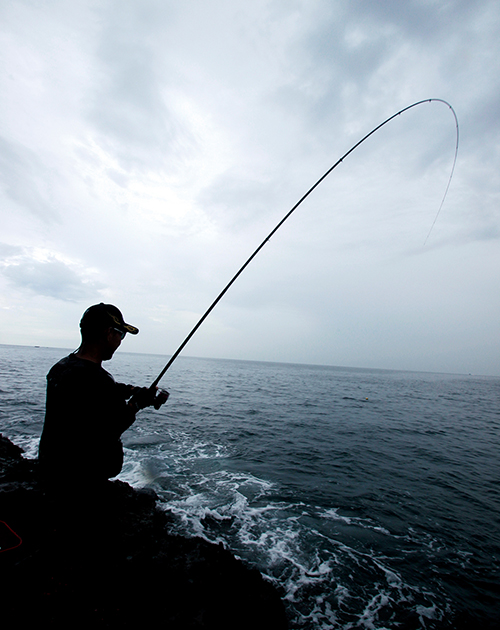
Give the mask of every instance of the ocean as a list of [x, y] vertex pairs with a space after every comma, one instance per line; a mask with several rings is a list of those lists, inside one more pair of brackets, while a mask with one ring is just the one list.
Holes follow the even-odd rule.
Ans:
[[[500, 629], [500, 378], [490, 377], [194, 358], [180, 356], [160, 383], [172, 394], [160, 411], [149, 409], [139, 412], [135, 425], [124, 434], [125, 464], [119, 478], [136, 487], [152, 487], [162, 499], [162, 508], [172, 515], [176, 532], [222, 543], [274, 583], [282, 592], [292, 628], [311, 630], [342, 629]], [[0, 432], [25, 449], [27, 457], [35, 457], [43, 423], [46, 373], [68, 350], [0, 345]], [[154, 381], [168, 357], [119, 352], [105, 366], [119, 381], [145, 386]]]

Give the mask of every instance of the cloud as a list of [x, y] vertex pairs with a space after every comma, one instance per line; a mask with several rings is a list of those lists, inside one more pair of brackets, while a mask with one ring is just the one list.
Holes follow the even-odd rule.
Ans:
[[142, 3], [126, 2], [112, 2], [99, 11], [102, 27], [98, 35], [97, 56], [99, 63], [99, 80], [94, 83], [92, 103], [88, 111], [89, 121], [93, 123], [100, 136], [99, 140], [126, 169], [159, 170], [172, 163], [172, 157], [177, 157], [190, 147], [194, 140], [188, 129], [170, 106], [166, 93], [168, 81], [175, 73], [169, 68], [161, 54], [163, 47], [157, 45], [162, 38], [168, 39], [170, 9], [152, 0], [146, 0]]
[[[4, 261], [2, 272], [14, 287], [23, 291], [27, 290], [34, 294], [53, 298], [59, 300], [72, 302], [93, 298], [97, 292], [105, 287], [99, 282], [87, 280], [79, 273], [62, 261], [52, 257], [47, 260], [38, 260], [25, 254], [19, 256], [19, 248], [10, 248], [10, 254], [16, 254]], [[4, 248], [7, 253], [9, 248]]]
[[27, 211], [35, 215], [40, 219], [48, 223], [60, 220], [60, 216], [55, 203], [49, 183], [54, 179], [55, 175], [54, 171], [46, 167], [36, 153], [20, 144], [0, 137], [0, 181], [4, 188], [5, 194], [13, 201]]
[[243, 226], [254, 221], [263, 214], [268, 214], [274, 210], [279, 199], [279, 185], [263, 177], [261, 179], [251, 178], [238, 173], [228, 171], [222, 173], [203, 189], [199, 196], [198, 201], [217, 223], [222, 222], [226, 228], [232, 231], [236, 231]]
[[13, 256], [17, 256], [23, 253], [23, 248], [19, 246], [16, 246], [5, 243], [0, 243], [0, 260], [3, 260]]

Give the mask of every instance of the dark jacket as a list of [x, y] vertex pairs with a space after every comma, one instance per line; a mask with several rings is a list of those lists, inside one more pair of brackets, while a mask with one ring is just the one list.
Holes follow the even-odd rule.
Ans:
[[39, 447], [39, 460], [43, 475], [51, 480], [96, 482], [104, 481], [119, 474], [123, 463], [123, 449], [120, 436], [135, 421], [135, 412], [125, 403], [131, 394], [131, 386], [117, 383], [111, 375], [99, 365], [71, 354], [53, 366], [47, 376], [47, 393], [45, 421]]

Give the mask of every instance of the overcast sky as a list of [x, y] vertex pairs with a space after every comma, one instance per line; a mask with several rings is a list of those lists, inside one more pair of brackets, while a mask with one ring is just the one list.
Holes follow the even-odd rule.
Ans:
[[454, 177], [440, 216], [426, 241], [447, 185], [455, 151], [456, 129], [452, 111], [441, 102], [425, 103], [397, 117], [350, 155], [289, 219], [236, 282], [185, 349], [184, 355], [349, 366], [500, 375], [500, 6], [497, 0], [132, 0], [3, 0], [0, 4], [0, 343], [77, 348], [80, 316], [89, 305], [103, 301], [118, 305], [128, 322], [140, 328], [139, 336], [125, 338], [122, 350], [171, 355], [233, 274], [308, 188], [359, 139], [386, 118], [415, 101], [436, 97], [451, 102], [460, 122], [460, 146]]

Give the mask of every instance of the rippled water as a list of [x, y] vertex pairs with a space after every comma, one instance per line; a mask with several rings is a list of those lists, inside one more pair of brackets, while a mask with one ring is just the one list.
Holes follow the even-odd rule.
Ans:
[[[151, 485], [163, 499], [163, 507], [174, 515], [178, 531], [222, 542], [283, 589], [292, 628], [498, 628], [500, 604], [500, 498], [498, 457], [500, 442], [500, 379], [496, 378], [185, 358], [181, 356], [162, 382], [172, 395], [160, 412], [145, 410], [123, 438], [127, 458], [120, 478], [136, 486]], [[67, 353], [55, 349], [0, 346], [1, 373], [0, 430], [34, 456], [43, 421], [45, 374], [53, 363]], [[121, 381], [147, 386], [165, 364], [165, 357], [119, 353], [106, 367]]]

